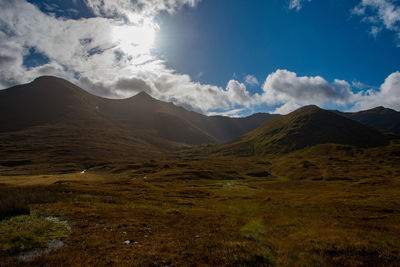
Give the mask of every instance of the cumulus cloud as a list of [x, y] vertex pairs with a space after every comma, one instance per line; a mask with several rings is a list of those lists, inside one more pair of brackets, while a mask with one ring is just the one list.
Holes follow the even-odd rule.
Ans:
[[287, 104], [280, 110], [291, 111], [299, 106], [313, 104], [323, 106], [328, 103], [332, 103], [343, 104], [349, 101], [352, 95], [350, 88], [350, 84], [345, 81], [336, 79], [333, 83], [329, 83], [323, 78], [319, 76], [310, 77], [306, 76], [300, 77], [295, 73], [287, 70], [277, 70], [276, 72], [269, 74], [263, 85], [264, 92], [262, 96], [263, 101], [271, 105], [282, 105]]
[[382, 106], [396, 110], [400, 110], [400, 72], [398, 71], [391, 74], [387, 77], [382, 85], [377, 90], [371, 89], [357, 93], [354, 106], [352, 109], [356, 111], [359, 110], [363, 110], [373, 108], [377, 106]]
[[[165, 62], [152, 53], [151, 44], [158, 29], [154, 16], [161, 11], [173, 13], [185, 5], [194, 6], [200, 1], [194, 0], [148, 0], [130, 1], [126, 0], [108, 1], [87, 0], [87, 4], [98, 17], [75, 19], [60, 18], [41, 12], [34, 4], [21, 0], [1, 1], [0, 6], [0, 65], [2, 70], [0, 77], [0, 86], [7, 87], [20, 83], [28, 82], [40, 75], [55, 75], [69, 80], [78, 84], [88, 91], [98, 95], [114, 98], [122, 98], [131, 96], [143, 90], [162, 100], [171, 101], [196, 111], [205, 112], [211, 109], [228, 109], [245, 99], [246, 92], [230, 86], [225, 89], [220, 87], [193, 82], [188, 75], [180, 74], [165, 66]], [[23, 56], [28, 54], [30, 47], [46, 56], [49, 60], [48, 64], [27, 69], [23, 62]]]
[[[295, 73], [287, 70], [278, 70], [268, 75], [263, 85], [261, 94], [251, 94], [246, 86], [258, 87], [259, 81], [252, 75], [247, 75], [243, 83], [232, 78], [225, 87], [216, 86], [193, 81], [189, 75], [178, 73], [167, 66], [164, 60], [156, 56], [151, 45], [159, 29], [155, 17], [161, 11], [174, 13], [185, 5], [193, 7], [200, 1], [194, 0], [117, 0], [113, 1], [101, 0], [86, 0], [87, 5], [96, 16], [89, 18], [71, 19], [44, 13], [33, 4], [23, 0], [5, 0], [0, 2], [0, 86], [4, 88], [31, 81], [40, 75], [54, 75], [68, 80], [97, 95], [113, 98], [125, 98], [134, 95], [140, 91], [144, 91], [161, 100], [173, 102], [188, 109], [208, 114], [221, 114], [237, 116], [244, 110], [263, 105], [267, 105], [267, 110], [273, 107], [277, 113], [287, 113], [303, 105], [316, 104], [323, 107], [335, 105], [341, 107], [352, 105], [357, 109], [381, 105], [399, 109], [399, 72], [389, 75], [380, 88], [369, 89], [364, 86], [363, 91], [357, 94], [351, 92], [352, 86], [347, 82], [339, 79], [329, 82], [319, 76], [299, 76]], [[33, 49], [48, 59], [47, 63], [38, 66], [28, 67], [24, 64], [24, 59]], [[396, 25], [396, 13], [394, 8], [389, 14], [394, 14], [392, 19], [388, 19], [383, 25], [391, 25], [393, 30]], [[367, 6], [359, 5], [358, 15], [367, 12]], [[303, 1], [293, 1], [293, 8], [300, 9]], [[362, 2], [373, 4], [372, 0]], [[385, 0], [374, 0], [379, 3]]]
[[139, 92], [142, 91], [150, 92], [151, 90], [150, 86], [143, 80], [138, 78], [131, 78], [129, 79], [125, 78], [121, 78], [121, 79], [117, 81], [116, 86], [117, 89], [125, 91]]
[[[400, 41], [400, 4], [398, 1], [384, 0], [362, 0], [358, 5], [353, 8], [352, 14], [361, 17], [363, 22], [367, 23], [371, 25], [370, 32], [372, 36], [376, 37], [380, 31], [384, 28], [395, 33], [396, 38], [399, 43]], [[397, 44], [400, 45], [400, 43]]]
[[[194, 82], [189, 75], [177, 73], [166, 66], [164, 61], [153, 54], [151, 45], [159, 28], [154, 17], [161, 11], [174, 13], [185, 5], [193, 7], [200, 1], [196, 0], [140, 0], [136, 1], [124, 0], [109, 1], [97, 0], [89, 0], [85, 2], [96, 16], [91, 18], [71, 19], [63, 17], [58, 18], [53, 15], [44, 13], [35, 5], [23, 0], [7, 1], [0, 2], [0, 66], [3, 70], [0, 74], [0, 86], [7, 87], [20, 83], [28, 82], [41, 75], [53, 75], [70, 80], [90, 92], [102, 96], [112, 98], [124, 98], [129, 97], [143, 90], [161, 100], [170, 101], [189, 109], [204, 113], [213, 110], [229, 111], [237, 106], [250, 106], [251, 97], [244, 84], [232, 80], [228, 82], [226, 88]], [[23, 63], [24, 55], [28, 54], [31, 48], [46, 56], [50, 61], [46, 64], [28, 69]], [[247, 80], [254, 84], [256, 79]]]
[[[252, 104], [266, 103], [268, 105], [277, 107], [271, 113], [286, 114], [302, 106], [314, 104], [323, 107], [333, 107], [353, 111], [365, 110], [379, 106], [400, 110], [400, 72], [398, 71], [393, 73], [388, 76], [380, 87], [369, 86], [359, 82], [353, 82], [351, 86], [347, 81], [336, 79], [331, 83], [319, 76], [299, 76], [295, 73], [287, 70], [279, 70], [268, 75], [264, 83], [263, 88], [264, 92], [256, 99], [252, 99]], [[357, 93], [352, 93], [352, 86], [362, 90]]]
[[259, 81], [257, 79], [254, 75], [250, 75], [250, 74], [246, 76], [245, 79], [245, 83], [251, 86], [254, 86], [259, 85]]
[[227, 85], [226, 88], [227, 95], [230, 102], [233, 105], [239, 104], [243, 105], [247, 107], [250, 105], [250, 95], [246, 88], [244, 84], [239, 82], [235, 80], [230, 80]]
[[287, 102], [275, 109], [272, 113], [275, 114], [287, 114], [301, 107], [295, 100], [292, 100]]
[[127, 0], [86, 0], [87, 5], [92, 9], [95, 14], [99, 16], [116, 17], [123, 17], [133, 22], [139, 22], [144, 19], [151, 18], [158, 14], [161, 11], [165, 11], [170, 13], [174, 13], [178, 10], [185, 5], [193, 7], [202, 0], [139, 0], [135, 1]]

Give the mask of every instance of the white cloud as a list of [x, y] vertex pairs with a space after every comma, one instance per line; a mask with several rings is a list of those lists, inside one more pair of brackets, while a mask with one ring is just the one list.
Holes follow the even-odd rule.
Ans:
[[250, 74], [246, 76], [245, 79], [245, 83], [251, 86], [254, 86], [259, 85], [259, 81], [257, 79], [254, 75], [250, 75]]
[[237, 105], [235, 104], [243, 105], [248, 107], [250, 103], [249, 104], [250, 99], [250, 95], [246, 88], [244, 84], [239, 82], [235, 80], [230, 80], [227, 85], [226, 89], [227, 95], [229, 100], [232, 105]]
[[239, 108], [237, 109], [233, 109], [228, 111], [222, 112], [208, 112], [207, 115], [210, 116], [222, 116], [237, 117], [241, 117], [241, 113], [246, 109], [242, 108]]
[[[361, 17], [361, 21], [365, 23], [370, 24], [370, 28], [368, 32], [372, 37], [377, 38], [378, 34], [384, 29], [388, 30], [393, 32], [398, 45], [400, 48], [400, 2], [397, 0], [362, 0], [351, 10], [351, 14], [357, 16]], [[297, 11], [301, 10], [304, 2], [310, 2], [313, 0], [290, 0], [289, 5], [289, 9], [294, 9]]]
[[202, 0], [139, 0], [135, 1], [127, 0], [86, 0], [87, 5], [93, 10], [95, 14], [99, 16], [114, 17], [123, 17], [135, 23], [139, 23], [143, 20], [150, 18], [151, 19], [159, 13], [159, 12], [164, 11], [171, 13], [174, 13], [185, 5], [193, 7]]
[[[226, 89], [215, 86], [193, 82], [188, 75], [180, 74], [167, 67], [164, 61], [154, 56], [149, 46], [152, 41], [153, 36], [159, 29], [153, 17], [160, 11], [174, 12], [184, 5], [195, 6], [198, 1], [194, 0], [107, 1], [87, 0], [88, 5], [99, 16], [92, 18], [83, 18], [78, 20], [59, 18], [43, 13], [34, 5], [22, 0], [0, 2], [0, 66], [2, 70], [0, 77], [0, 86], [7, 87], [20, 83], [28, 82], [40, 75], [53, 75], [65, 78], [80, 85], [87, 90], [98, 95], [115, 98], [122, 98], [131, 96], [143, 89], [155, 97], [178, 104], [197, 111], [204, 112], [211, 109], [230, 109], [235, 105], [239, 105], [249, 97], [245, 86], [229, 83]], [[28, 69], [23, 64], [23, 56], [28, 53], [29, 48], [33, 48], [50, 59], [48, 64]]]
[[303, 2], [307, 1], [310, 2], [312, 1], [310, 0], [290, 0], [289, 7], [289, 9], [296, 9], [296, 11], [298, 11], [302, 8]]
[[378, 106], [382, 106], [396, 110], [400, 110], [400, 72], [398, 71], [389, 75], [385, 80], [378, 90], [371, 89], [358, 93], [355, 97], [354, 105], [352, 109], [356, 111], [361, 110], [369, 109]]
[[370, 30], [370, 34], [376, 39], [378, 35], [382, 30], [382, 28], [381, 27], [373, 26], [372, 26]]
[[309, 77], [307, 76], [299, 77], [296, 73], [285, 70], [277, 70], [276, 72], [269, 74], [263, 86], [264, 93], [260, 97], [260, 102], [252, 98], [253, 104], [265, 103], [271, 106], [277, 106], [273, 113], [286, 114], [302, 106], [314, 104], [323, 107], [340, 107], [354, 111], [364, 110], [380, 106], [400, 110], [400, 71], [390, 74], [379, 88], [366, 85], [360, 82], [353, 82], [353, 87], [363, 90], [356, 94], [351, 91], [351, 85], [346, 81], [335, 79], [333, 83], [328, 82], [320, 76]]
[[[159, 29], [155, 19], [157, 12], [164, 11], [173, 13], [184, 5], [194, 6], [200, 1], [192, 0], [139, 0], [135, 1], [121, 0], [113, 1], [87, 0], [88, 4], [98, 16], [91, 18], [72, 19], [60, 18], [41, 12], [35, 5], [23, 0], [2, 0], [0, 6], [0, 86], [4, 88], [17, 84], [28, 82], [42, 75], [53, 75], [64, 78], [95, 94], [113, 98], [123, 98], [131, 96], [143, 90], [160, 100], [171, 101], [186, 108], [207, 114], [225, 114], [237, 116], [245, 109], [250, 109], [262, 105], [275, 107], [275, 112], [287, 113], [303, 105], [314, 104], [322, 107], [335, 105], [341, 107], [354, 105], [355, 110], [381, 105], [400, 110], [399, 83], [399, 71], [389, 75], [379, 90], [371, 89], [355, 94], [351, 93], [351, 86], [348, 82], [337, 79], [330, 83], [320, 76], [309, 77], [305, 76], [301, 77], [287, 70], [278, 70], [268, 75], [263, 85], [263, 94], [251, 94], [245, 85], [256, 86], [260, 83], [253, 75], [247, 75], [243, 84], [235, 78], [229, 81], [225, 88], [193, 81], [189, 75], [181, 74], [166, 66], [165, 61], [154, 55], [151, 45], [152, 39]], [[22, 63], [31, 48], [47, 57], [50, 61], [44, 65], [28, 68]], [[359, 6], [358, 14], [367, 12], [367, 6]], [[293, 8], [301, 7], [301, 0]]]
[[294, 101], [288, 101], [279, 107], [275, 109], [272, 113], [275, 114], [287, 114], [301, 107], [301, 105], [300, 105]]
[[395, 33], [397, 41], [400, 41], [400, 4], [398, 1], [386, 0], [362, 0], [357, 6], [352, 9], [352, 14], [362, 17], [362, 21], [366, 23], [371, 24], [370, 34], [375, 37], [384, 28]]
[[322, 106], [329, 103], [343, 104], [347, 102], [351, 96], [350, 85], [345, 81], [336, 79], [332, 84], [328, 83], [326, 80], [319, 76], [310, 77], [306, 76], [300, 77], [295, 73], [287, 70], [277, 70], [276, 72], [269, 74], [263, 86], [264, 92], [262, 96], [262, 100], [269, 105], [286, 105], [283, 110], [287, 111], [294, 107], [311, 104]]

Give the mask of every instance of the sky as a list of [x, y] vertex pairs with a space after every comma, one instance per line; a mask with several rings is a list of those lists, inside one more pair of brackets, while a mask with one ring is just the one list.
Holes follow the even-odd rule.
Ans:
[[343, 111], [358, 111], [380, 106], [400, 110], [400, 0], [166, 0], [0, 0], [0, 88], [4, 89], [19, 84], [29, 82], [40, 76], [51, 75], [66, 79], [94, 94], [110, 98], [128, 98], [143, 90], [156, 98], [208, 115], [246, 116], [256, 112], [264, 112], [286, 114], [304, 105], [314, 104], [327, 109], [337, 109]]

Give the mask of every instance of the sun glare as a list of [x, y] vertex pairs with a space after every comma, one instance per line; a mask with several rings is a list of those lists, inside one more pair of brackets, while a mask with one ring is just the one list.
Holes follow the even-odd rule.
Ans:
[[156, 28], [150, 25], [133, 26], [127, 25], [120, 26], [116, 26], [113, 30], [113, 41], [117, 42], [120, 49], [129, 54], [134, 55], [138, 54], [149, 53], [152, 48], [153, 48], [155, 40], [156, 34]]

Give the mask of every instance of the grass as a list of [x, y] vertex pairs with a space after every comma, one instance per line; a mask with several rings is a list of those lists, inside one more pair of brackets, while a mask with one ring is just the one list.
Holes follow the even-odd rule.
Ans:
[[[20, 197], [27, 207], [42, 214], [49, 214], [67, 220], [71, 227], [71, 231], [62, 248], [26, 263], [26, 265], [55, 265], [180, 266], [293, 266], [297, 265], [312, 266], [396, 266], [400, 260], [400, 209], [400, 169], [397, 156], [389, 156], [398, 149], [398, 144], [393, 143], [386, 147], [359, 149], [348, 146], [327, 144], [304, 149], [281, 157], [233, 157], [228, 155], [210, 154], [207, 147], [197, 151], [187, 151], [175, 157], [141, 163], [113, 163], [104, 167], [90, 169], [86, 174], [74, 173], [63, 176], [50, 174], [45, 176], [18, 176], [0, 178], [1, 199], [6, 195], [15, 203]], [[3, 252], [0, 261], [2, 265], [18, 264], [14, 256], [21, 248], [17, 246], [14, 251]]]
[[33, 211], [31, 214], [14, 216], [0, 221], [0, 250], [2, 255], [14, 255], [21, 252], [39, 248], [46, 248], [50, 241], [67, 237], [69, 233], [67, 222], [54, 217], [49, 217]]
[[40, 184], [36, 186], [26, 186], [4, 185], [0, 185], [0, 220], [8, 217], [17, 215], [26, 214], [30, 214], [30, 204], [49, 203], [53, 203], [64, 199], [70, 197], [68, 190], [64, 190], [63, 185], [58, 185], [44, 186]]

